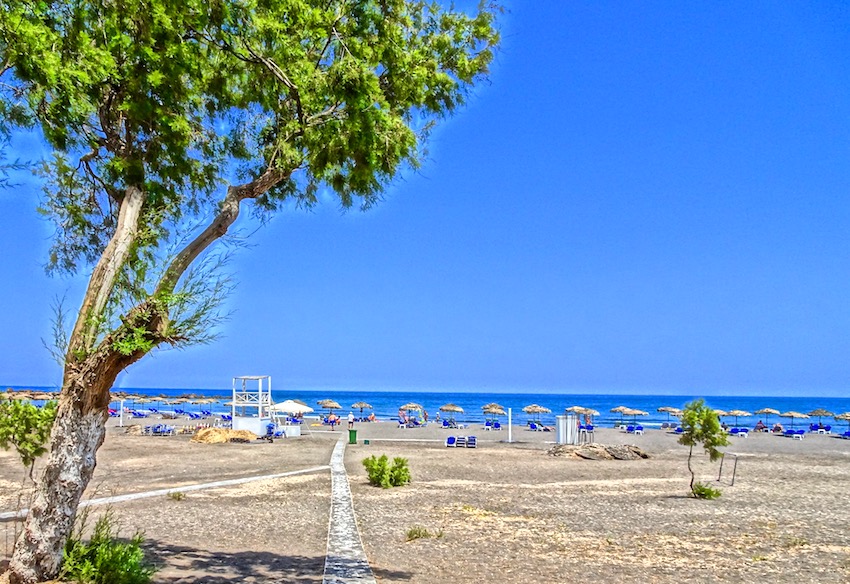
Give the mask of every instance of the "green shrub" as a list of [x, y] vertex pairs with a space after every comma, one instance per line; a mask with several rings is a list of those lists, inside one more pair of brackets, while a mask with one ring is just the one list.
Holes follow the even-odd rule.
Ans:
[[136, 533], [128, 543], [117, 540], [117, 526], [111, 511], [107, 511], [95, 524], [90, 540], [86, 543], [82, 541], [81, 533], [83, 526], [67, 540], [63, 556], [63, 563], [60, 575], [60, 579], [86, 584], [148, 584], [156, 569], [145, 562], [144, 553], [141, 547], [143, 536], [140, 532]]
[[374, 455], [363, 460], [363, 464], [367, 471], [368, 479], [371, 485], [387, 488], [401, 486], [411, 481], [407, 458], [395, 457], [391, 466], [387, 455], [383, 455], [379, 458]]
[[713, 488], [706, 484], [701, 482], [696, 482], [693, 486], [692, 490], [694, 497], [701, 499], [711, 500], [719, 498], [721, 495], [721, 490]]
[[35, 460], [46, 452], [46, 445], [56, 414], [57, 402], [49, 401], [40, 408], [28, 402], [13, 400], [0, 399], [0, 448], [6, 449], [14, 448], [23, 463], [29, 470], [29, 474], [31, 479]]
[[422, 526], [413, 526], [407, 531], [406, 538], [407, 542], [422, 538], [429, 538], [433, 537], [438, 538], [443, 538], [443, 531], [442, 529], [434, 533], [432, 533], [426, 528]]

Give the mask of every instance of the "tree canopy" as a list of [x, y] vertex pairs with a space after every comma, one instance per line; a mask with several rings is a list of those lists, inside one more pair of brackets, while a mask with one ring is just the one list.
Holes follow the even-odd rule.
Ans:
[[[115, 315], [149, 295], [174, 303], [176, 284], [209, 243], [189, 252], [191, 257], [175, 263], [187, 234], [225, 206], [228, 185], [243, 184], [235, 199], [253, 198], [259, 211], [273, 211], [289, 200], [298, 205], [314, 205], [320, 188], [334, 192], [343, 207], [372, 205], [401, 168], [420, 164], [423, 139], [433, 123], [462, 105], [472, 84], [486, 74], [499, 36], [494, 24], [498, 8], [482, 5], [474, 16], [441, 8], [438, 4], [416, 1], [225, 0], [168, 2], [148, 0], [34, 2], [3, 0], [0, 29], [0, 123], [5, 133], [14, 128], [36, 128], [52, 149], [52, 158], [42, 163], [45, 191], [41, 209], [57, 229], [47, 268], [68, 274], [97, 263], [117, 230], [121, 203], [137, 188], [142, 199], [138, 225], [121, 267], [123, 296], [100, 300], [104, 306], [124, 304]], [[163, 341], [178, 342], [198, 331], [164, 331]], [[77, 351], [88, 352], [108, 327], [102, 325]], [[219, 233], [229, 225], [216, 224]]]

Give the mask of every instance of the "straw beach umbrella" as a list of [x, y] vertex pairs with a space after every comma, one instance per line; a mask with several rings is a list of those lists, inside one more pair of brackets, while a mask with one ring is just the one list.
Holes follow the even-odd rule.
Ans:
[[817, 417], [820, 425], [822, 423], [821, 418], [826, 417], [834, 416], [834, 413], [824, 409], [825, 408], [818, 408], [809, 412], [808, 411], [808, 415], [812, 417]]
[[735, 426], [738, 426], [738, 417], [748, 417], [752, 415], [752, 413], [741, 410], [732, 410], [727, 413], [727, 415], [735, 417]]
[[627, 408], [623, 413], [624, 415], [633, 417], [633, 423], [637, 424], [636, 420], [637, 416], [649, 416], [648, 412], [642, 410], [636, 409]]
[[758, 415], [765, 415], [767, 421], [766, 423], [769, 427], [769, 417], [772, 413], [774, 415], [778, 415], [781, 413], [777, 410], [772, 408], [763, 408], [754, 412]]
[[546, 414], [551, 413], [550, 409], [540, 405], [536, 404], [531, 404], [524, 407], [523, 412], [527, 414], [533, 416], [537, 417], [533, 419], [539, 420], [541, 414]]
[[423, 406], [419, 404], [412, 402], [403, 405], [398, 409], [408, 411], [420, 411], [424, 410]]
[[498, 404], [492, 403], [486, 405], [482, 407], [482, 410], [485, 415], [494, 416], [499, 416], [506, 415], [504, 408]]
[[848, 431], [850, 431], [850, 412], [844, 412], [846, 413], [837, 414], [833, 416], [835, 420], [840, 420], [849, 422], [848, 423]]
[[616, 407], [611, 409], [610, 412], [613, 413], [619, 413], [620, 415], [620, 425], [622, 425], [623, 421], [623, 414], [630, 409], [626, 406], [618, 406]]
[[778, 414], [782, 417], [786, 417], [791, 418], [791, 426], [793, 429], [794, 419], [797, 418], [804, 419], [808, 419], [809, 415], [794, 411], [789, 411], [784, 413]]
[[329, 410], [329, 412], [335, 409], [342, 409], [342, 407], [339, 403], [334, 400], [329, 399], [318, 400], [317, 404], [323, 408]]
[[445, 404], [439, 408], [439, 411], [446, 412], [450, 414], [448, 418], [450, 422], [454, 422], [454, 413], [464, 413], [463, 408], [453, 403], [449, 403]]
[[678, 417], [682, 415], [682, 409], [671, 406], [663, 406], [658, 408], [657, 407], [657, 412], [666, 413], [668, 423], [670, 420], [670, 415]]
[[372, 406], [368, 403], [364, 401], [359, 401], [351, 405], [351, 408], [355, 409], [359, 408], [361, 416], [362, 418], [363, 410], [366, 409], [372, 409]]
[[591, 417], [601, 415], [598, 411], [588, 407], [576, 405], [569, 407], [565, 408], [565, 412], [571, 412], [577, 415], [581, 416], [585, 416], [585, 423], [592, 423]]

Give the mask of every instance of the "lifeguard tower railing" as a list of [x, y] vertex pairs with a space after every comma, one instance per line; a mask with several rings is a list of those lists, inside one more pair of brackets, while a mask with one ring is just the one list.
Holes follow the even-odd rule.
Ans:
[[272, 403], [271, 390], [271, 376], [238, 376], [233, 378], [232, 387], [231, 413], [233, 418], [232, 425], [233, 429], [242, 429], [249, 430], [259, 435], [264, 435], [267, 427], [271, 420], [271, 409]]

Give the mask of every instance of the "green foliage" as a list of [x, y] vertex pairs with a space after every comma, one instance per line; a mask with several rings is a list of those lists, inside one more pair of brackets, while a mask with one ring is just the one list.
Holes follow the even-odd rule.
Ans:
[[122, 541], [117, 538], [118, 529], [111, 511], [107, 511], [95, 524], [90, 540], [83, 543], [81, 533], [82, 527], [67, 541], [64, 552], [60, 578], [84, 584], [148, 584], [156, 570], [145, 561], [144, 552], [141, 547], [143, 536], [138, 532], [128, 541]]
[[707, 484], [700, 482], [695, 482], [692, 488], [692, 491], [695, 498], [710, 500], [716, 499], [721, 496], [721, 490], [713, 488]]
[[396, 487], [408, 484], [411, 480], [407, 459], [396, 456], [390, 466], [387, 454], [380, 457], [373, 456], [363, 460], [362, 462], [367, 471], [368, 479], [370, 484], [384, 488]]
[[701, 445], [712, 462], [718, 460], [722, 455], [720, 447], [728, 445], [728, 438], [721, 426], [719, 418], [715, 412], [705, 404], [701, 398], [685, 405], [680, 423], [684, 433], [679, 437], [678, 442], [689, 447], [688, 462], [688, 468], [691, 474], [691, 480], [690, 487], [694, 496], [701, 498], [715, 498], [713, 497], [703, 497], [696, 492], [695, 475], [691, 463], [694, 446]]
[[444, 534], [442, 529], [433, 533], [423, 526], [417, 526], [410, 527], [406, 534], [406, 541], [413, 541], [417, 539], [428, 538], [442, 538]]
[[[471, 15], [422, 0], [280, 0], [275, 2], [130, 0], [115, 3], [85, 0], [75, 2], [4, 0], [0, 16], [0, 138], [24, 129], [43, 139], [52, 151], [39, 167], [45, 192], [39, 210], [56, 227], [47, 270], [71, 275], [98, 262], [116, 231], [120, 207], [130, 186], [145, 193], [139, 223], [134, 225], [129, 257], [122, 263], [105, 307], [83, 317], [92, 331], [84, 348], [74, 340], [72, 357], [81, 360], [94, 350], [95, 341], [122, 327], [121, 316], [161, 292], [168, 318], [163, 336], [150, 338], [131, 329], [114, 348], [125, 355], [146, 351], [163, 341], [173, 345], [210, 341], [227, 283], [214, 279], [206, 288], [187, 277], [177, 287], [166, 267], [219, 210], [228, 186], [255, 181], [273, 171], [274, 178], [249, 195], [260, 217], [282, 207], [314, 206], [323, 191], [334, 195], [342, 208], [372, 206], [400, 171], [419, 166], [430, 128], [463, 105], [471, 88], [487, 74], [500, 38], [495, 22], [502, 8], [486, 1]], [[0, 184], [16, 163], [4, 163], [0, 143]]]
[[41, 408], [37, 407], [29, 402], [17, 400], [0, 399], [0, 447], [7, 449], [14, 448], [19, 456], [23, 464], [30, 469], [30, 477], [35, 460], [46, 452], [45, 445], [48, 439], [56, 413], [56, 402], [48, 402]]
[[186, 496], [184, 492], [178, 491], [172, 491], [168, 493], [167, 492], [167, 496], [170, 500], [179, 502], [184, 500]]

